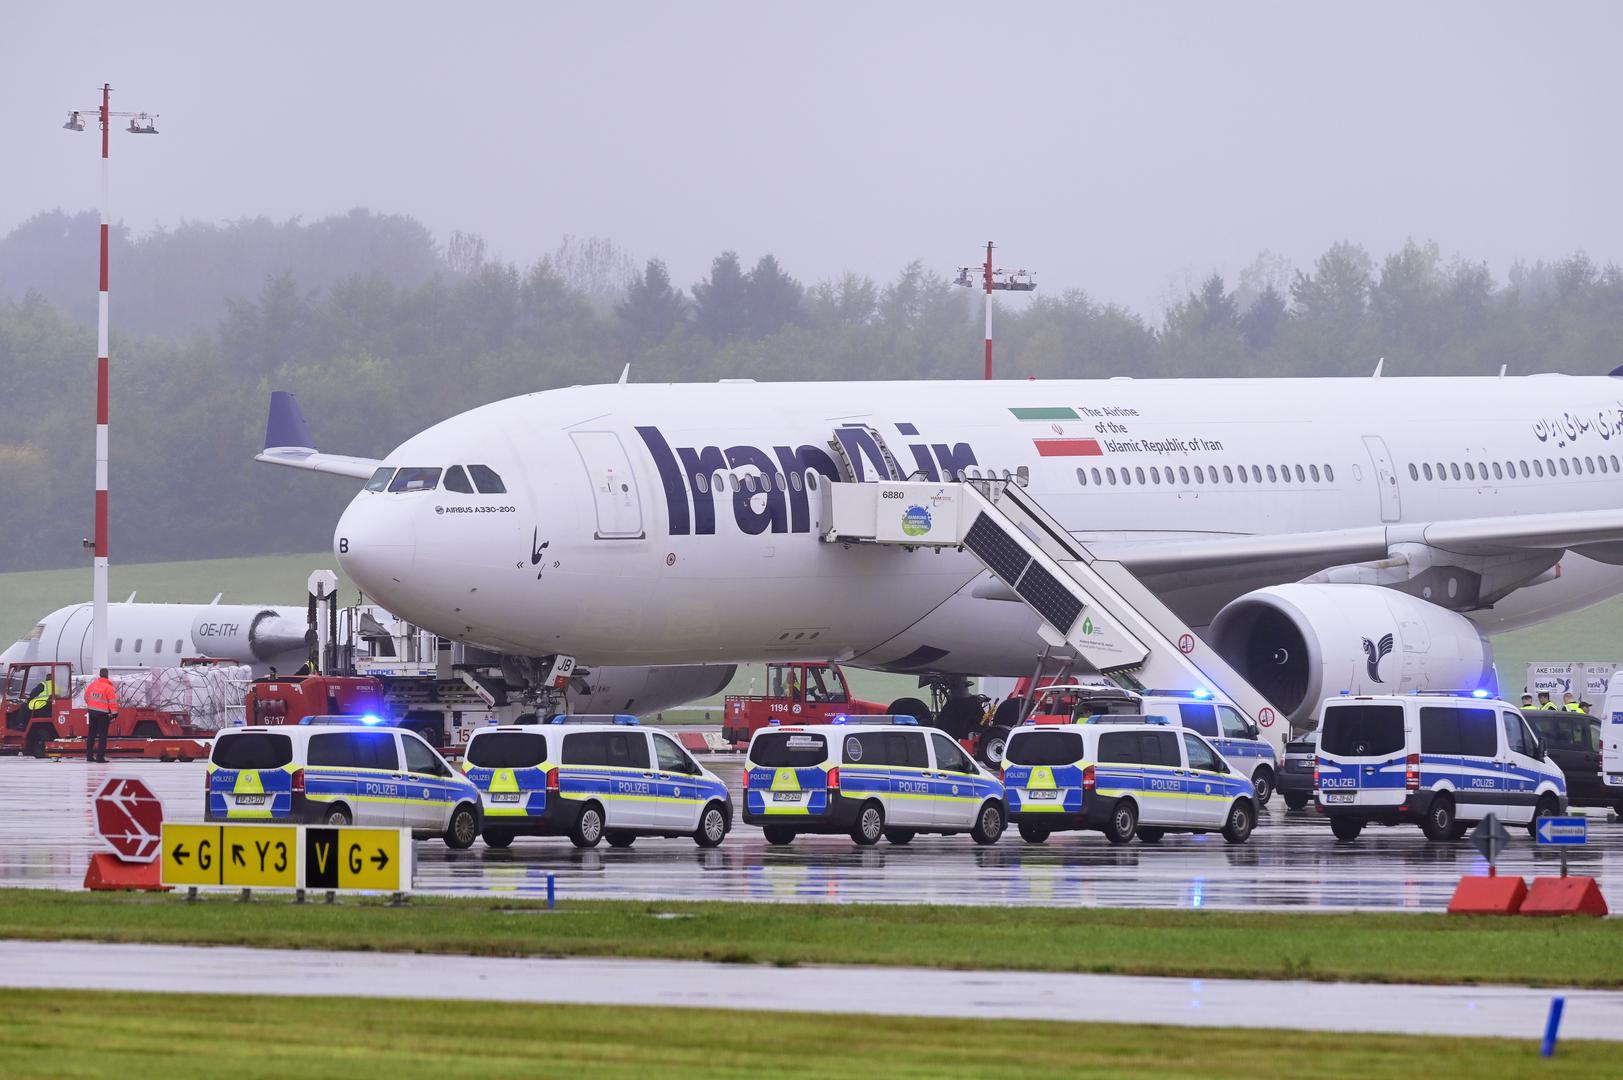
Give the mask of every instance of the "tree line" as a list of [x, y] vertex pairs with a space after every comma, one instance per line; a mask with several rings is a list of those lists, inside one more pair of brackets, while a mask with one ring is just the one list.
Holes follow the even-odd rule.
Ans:
[[[770, 254], [719, 253], [703, 279], [682, 287], [658, 258], [637, 262], [611, 241], [571, 238], [528, 267], [489, 257], [483, 239], [458, 232], [441, 244], [415, 220], [360, 211], [314, 222], [191, 224], [139, 238], [115, 232], [112, 484], [114, 555], [119, 562], [321, 550], [355, 485], [255, 464], [270, 389], [295, 390], [326, 449], [377, 457], [420, 428], [486, 401], [563, 385], [612, 381], [629, 362], [634, 381], [979, 378], [981, 296], [915, 261], [885, 280], [854, 272], [805, 286]], [[1435, 244], [1412, 242], [1378, 261], [1357, 244], [1339, 243], [1301, 270], [1265, 253], [1230, 282], [1215, 272], [1181, 293], [1156, 320], [1076, 290], [1044, 291], [999, 307], [999, 374], [1005, 377], [1366, 375], [1384, 355], [1387, 375], [1555, 371], [1602, 374], [1618, 365], [1623, 329], [1623, 270], [1577, 255], [1515, 268], [1498, 282], [1483, 263], [1444, 257]], [[95, 215], [41, 214], [0, 240], [0, 443], [0, 570], [80, 565], [91, 526]]]

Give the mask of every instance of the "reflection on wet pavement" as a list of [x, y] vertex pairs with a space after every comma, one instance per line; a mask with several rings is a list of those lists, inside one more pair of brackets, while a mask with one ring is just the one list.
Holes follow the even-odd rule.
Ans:
[[[767, 846], [759, 830], [740, 824], [719, 849], [702, 850], [688, 840], [640, 840], [631, 849], [576, 850], [567, 839], [520, 839], [508, 850], [451, 851], [437, 840], [417, 843], [417, 890], [424, 893], [544, 896], [549, 872], [563, 898], [656, 898], [816, 902], [955, 903], [1005, 905], [1442, 910], [1460, 874], [1485, 872], [1485, 865], [1469, 843], [1431, 844], [1415, 828], [1369, 829], [1354, 844], [1338, 844], [1313, 812], [1286, 813], [1276, 799], [1247, 845], [1228, 846], [1219, 835], [1169, 836], [1156, 846], [1112, 847], [1097, 833], [1060, 834], [1042, 845], [1027, 845], [1011, 832], [993, 847], [979, 847], [966, 837], [920, 837], [905, 847], [858, 848], [845, 837], [804, 837], [785, 849]], [[0, 885], [79, 888], [96, 842], [91, 800], [107, 776], [140, 776], [162, 798], [172, 821], [200, 818], [204, 772], [201, 764], [117, 763], [108, 766], [0, 758]], [[1571, 856], [1572, 873], [1594, 875], [1615, 904], [1623, 895], [1623, 822], [1590, 810], [1590, 844]], [[1499, 871], [1527, 876], [1559, 873], [1555, 852], [1538, 850], [1519, 827]], [[738, 797], [740, 765], [736, 757], [707, 760]]]

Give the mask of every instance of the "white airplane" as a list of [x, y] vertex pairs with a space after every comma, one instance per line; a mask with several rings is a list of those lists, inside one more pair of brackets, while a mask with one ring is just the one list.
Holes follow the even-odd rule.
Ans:
[[[285, 676], [296, 671], [307, 659], [305, 608], [294, 606], [134, 602], [133, 594], [128, 602], [108, 604], [109, 668], [116, 673], [177, 666], [187, 657], [226, 659], [249, 666], [256, 678], [274, 669]], [[603, 667], [580, 670], [568, 698], [572, 708], [581, 712], [652, 714], [721, 692], [736, 671], [733, 665]], [[91, 665], [91, 603], [80, 603], [60, 608], [46, 615], [18, 641], [0, 653], [0, 675], [13, 663], [68, 662], [83, 676]], [[361, 632], [357, 636], [361, 670], [369, 670], [367, 660], [378, 655]], [[393, 622], [387, 612], [375, 608], [364, 610], [387, 626]]]
[[1036, 617], [970, 553], [822, 542], [817, 524], [826, 485], [915, 475], [930, 480], [1012, 476], [1096, 555], [1123, 563], [1280, 709], [1298, 723], [1337, 691], [1479, 688], [1493, 679], [1488, 635], [1561, 615], [1623, 591], [1623, 380], [1542, 375], [1510, 378], [1267, 379], [606, 385], [534, 393], [472, 409], [413, 436], [380, 461], [320, 453], [291, 394], [273, 395], [262, 461], [367, 480], [335, 528], [335, 555], [353, 580], [392, 611], [448, 637], [519, 655], [571, 654], [590, 664], [670, 664], [818, 658], [935, 677], [1027, 674], [1043, 648]]

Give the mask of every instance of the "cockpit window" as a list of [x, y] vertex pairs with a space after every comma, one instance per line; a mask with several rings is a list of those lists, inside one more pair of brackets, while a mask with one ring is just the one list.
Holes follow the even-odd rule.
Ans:
[[369, 492], [382, 492], [386, 490], [395, 470], [388, 467], [380, 467], [374, 473], [365, 486], [365, 490]]
[[391, 493], [433, 490], [437, 487], [441, 471], [439, 468], [401, 468], [388, 488]]
[[45, 632], [45, 623], [36, 624], [18, 643], [41, 640]]
[[453, 465], [445, 472], [444, 485], [447, 490], [458, 493], [472, 494], [474, 489], [462, 467], [458, 465]]
[[498, 474], [492, 469], [483, 465], [471, 465], [467, 467], [479, 492], [483, 494], [505, 494], [507, 489]]

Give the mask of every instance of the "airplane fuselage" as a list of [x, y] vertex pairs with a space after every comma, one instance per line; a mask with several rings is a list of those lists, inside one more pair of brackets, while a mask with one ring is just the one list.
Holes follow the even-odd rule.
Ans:
[[[1386, 527], [1396, 540], [1411, 523], [1616, 507], [1623, 498], [1623, 382], [1608, 377], [1477, 378], [618, 385], [568, 388], [504, 400], [452, 418], [408, 440], [386, 458], [386, 487], [404, 470], [484, 465], [498, 474], [505, 492], [452, 491], [439, 471], [430, 490], [361, 491], [336, 527], [335, 552], [349, 574], [391, 611], [449, 637], [520, 654], [570, 653], [591, 664], [651, 664], [828, 657], [875, 667], [988, 674], [1024, 673], [1042, 646], [1030, 611], [997, 595], [987, 572], [970, 554], [823, 543], [817, 525], [822, 485], [896, 474], [933, 480], [1015, 475], [1065, 527], [1089, 542], [1128, 544]], [[1623, 592], [1623, 570], [1568, 553], [1559, 573], [1471, 615], [1488, 633], [1534, 622]], [[1167, 574], [1154, 583], [1197, 628], [1236, 595], [1281, 581], [1277, 569], [1236, 567], [1220, 573]]]

